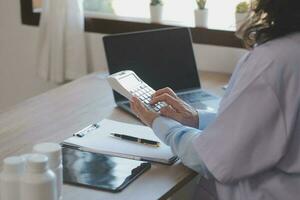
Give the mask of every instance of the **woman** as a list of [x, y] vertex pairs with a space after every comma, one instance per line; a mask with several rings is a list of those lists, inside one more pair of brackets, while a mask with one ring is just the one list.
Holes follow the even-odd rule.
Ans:
[[256, 0], [252, 15], [242, 28], [243, 41], [251, 48], [249, 52], [239, 63], [232, 77], [217, 114], [197, 111], [179, 99], [173, 91], [167, 88], [159, 90], [153, 95], [152, 104], [163, 100], [170, 105], [162, 109], [160, 115], [156, 113], [146, 110], [137, 98], [133, 98], [131, 105], [133, 110], [142, 121], [152, 127], [159, 138], [172, 148], [173, 152], [180, 157], [183, 163], [187, 166], [207, 177], [214, 178], [216, 185], [219, 199], [230, 200], [244, 199], [285, 200], [295, 200], [300, 198], [300, 109], [300, 5], [299, 0]]

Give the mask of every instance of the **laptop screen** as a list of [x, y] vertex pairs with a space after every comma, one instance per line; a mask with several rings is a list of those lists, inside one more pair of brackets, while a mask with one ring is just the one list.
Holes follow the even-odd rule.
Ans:
[[[110, 74], [125, 70], [132, 70], [146, 83], [156, 90], [165, 87], [170, 87], [176, 92], [191, 89], [200, 89], [200, 84], [196, 64], [193, 51], [190, 33], [188, 28], [169, 28], [167, 29], [160, 29], [148, 31], [110, 35], [103, 38], [109, 72]], [[125, 100], [125, 98], [114, 92], [115, 100], [120, 101]]]

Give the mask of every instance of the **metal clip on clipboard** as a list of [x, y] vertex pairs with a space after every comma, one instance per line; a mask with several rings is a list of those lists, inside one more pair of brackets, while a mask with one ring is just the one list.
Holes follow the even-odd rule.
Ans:
[[95, 124], [90, 125], [87, 127], [73, 134], [73, 136], [79, 137], [83, 137], [90, 132], [95, 130], [99, 128], [100, 127], [99, 123], [95, 123]]

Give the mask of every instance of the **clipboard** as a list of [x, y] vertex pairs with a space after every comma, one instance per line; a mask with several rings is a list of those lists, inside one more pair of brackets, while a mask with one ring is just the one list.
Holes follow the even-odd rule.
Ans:
[[[173, 154], [170, 147], [161, 142], [159, 138], [155, 135], [151, 128], [144, 126], [125, 123], [107, 119], [105, 119], [95, 124], [93, 124], [73, 134], [73, 136], [65, 140], [62, 144], [65, 147], [77, 149], [90, 152], [97, 153], [131, 159], [143, 161], [157, 162], [159, 163], [171, 165], [179, 159]], [[156, 141], [158, 141], [162, 144], [158, 147], [154, 147], [137, 143], [131, 142], [132, 141], [121, 140], [111, 136], [111, 133], [120, 133], [136, 137], [138, 137]]]

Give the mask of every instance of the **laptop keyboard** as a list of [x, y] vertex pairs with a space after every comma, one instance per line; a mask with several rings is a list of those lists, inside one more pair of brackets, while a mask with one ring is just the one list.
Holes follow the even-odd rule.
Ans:
[[207, 105], [204, 104], [200, 101], [212, 99], [215, 97], [208, 93], [200, 90], [201, 91], [189, 92], [191, 93], [178, 94], [179, 99], [180, 98], [187, 103], [193, 107], [197, 109], [204, 110], [208, 109]]
[[213, 98], [213, 96], [205, 92], [200, 90], [201, 91], [195, 91], [195, 92], [179, 94], [178, 97], [182, 99], [183, 100], [188, 103], [192, 103], [199, 102], [201, 100], [206, 99]]

